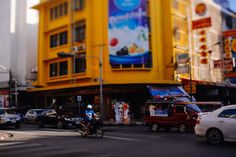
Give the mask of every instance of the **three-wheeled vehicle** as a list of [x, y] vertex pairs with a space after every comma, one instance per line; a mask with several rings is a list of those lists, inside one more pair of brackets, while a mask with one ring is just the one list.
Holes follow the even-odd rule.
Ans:
[[161, 128], [165, 128], [163, 129], [169, 130], [173, 127], [177, 127], [179, 132], [185, 132], [188, 130], [193, 130], [194, 127], [196, 123], [197, 115], [201, 111], [199, 107], [193, 102], [186, 102], [176, 101], [173, 99], [169, 99], [163, 98], [165, 99], [162, 99], [147, 101], [145, 105], [145, 116], [144, 120], [147, 126], [148, 125], [151, 131], [157, 131]]

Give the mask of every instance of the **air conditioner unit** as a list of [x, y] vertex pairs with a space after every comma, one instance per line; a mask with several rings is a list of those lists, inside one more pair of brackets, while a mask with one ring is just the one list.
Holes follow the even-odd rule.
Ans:
[[38, 67], [37, 66], [32, 68], [31, 69], [31, 73], [37, 73], [38, 71]]
[[85, 50], [86, 49], [85, 44], [80, 44], [80, 50]]
[[73, 52], [78, 52], [80, 50], [79, 46], [73, 46], [72, 49]]

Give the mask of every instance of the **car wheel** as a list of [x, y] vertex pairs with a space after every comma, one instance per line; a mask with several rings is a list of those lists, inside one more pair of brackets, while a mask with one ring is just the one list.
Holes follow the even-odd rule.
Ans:
[[104, 134], [104, 132], [103, 127], [98, 127], [96, 130], [96, 136], [100, 138], [102, 138]]
[[183, 133], [187, 131], [187, 127], [186, 124], [182, 123], [180, 125], [179, 123], [178, 130], [179, 132]]
[[63, 127], [63, 122], [62, 121], [58, 121], [57, 126], [58, 129], [62, 129]]
[[152, 125], [151, 123], [150, 130], [154, 132], [155, 132], [159, 130], [159, 127], [157, 123], [153, 123]]
[[39, 128], [43, 128], [44, 126], [43, 122], [41, 121], [39, 121], [38, 124]]
[[223, 135], [221, 131], [217, 129], [211, 129], [207, 131], [206, 136], [208, 142], [212, 144], [217, 144], [222, 142], [223, 140]]

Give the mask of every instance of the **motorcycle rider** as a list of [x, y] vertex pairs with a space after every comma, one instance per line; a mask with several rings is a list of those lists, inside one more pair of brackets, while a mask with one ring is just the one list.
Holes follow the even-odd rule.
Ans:
[[87, 127], [88, 128], [86, 128], [88, 132], [89, 130], [91, 125], [93, 121], [92, 122], [93, 118], [93, 117], [97, 117], [97, 115], [95, 113], [91, 104], [89, 104], [88, 103], [87, 108], [85, 111], [85, 115], [84, 120]]

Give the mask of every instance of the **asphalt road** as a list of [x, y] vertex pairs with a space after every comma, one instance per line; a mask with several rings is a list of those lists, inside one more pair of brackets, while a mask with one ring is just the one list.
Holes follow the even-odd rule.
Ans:
[[225, 143], [218, 145], [210, 145], [204, 139], [196, 137], [193, 133], [187, 133], [181, 134], [174, 130], [167, 132], [162, 131], [160, 132], [152, 132], [148, 131], [147, 127], [141, 126], [105, 127], [106, 132], [104, 138], [101, 139], [94, 136], [82, 137], [77, 133], [75, 129], [60, 130], [52, 128], [46, 128], [40, 129], [35, 126], [23, 126], [19, 129], [4, 130], [13, 134], [14, 134], [14, 137], [7, 141], [0, 141], [0, 157], [64, 157], [68, 156], [73, 157], [136, 157], [168, 157], [172, 156], [183, 157], [225, 157], [229, 156], [231, 157], [236, 155], [236, 143]]

